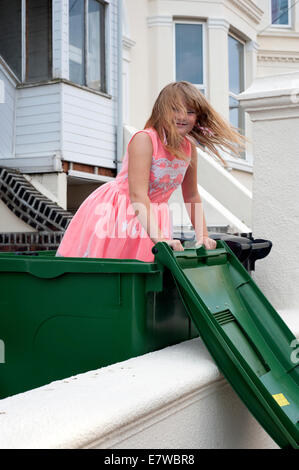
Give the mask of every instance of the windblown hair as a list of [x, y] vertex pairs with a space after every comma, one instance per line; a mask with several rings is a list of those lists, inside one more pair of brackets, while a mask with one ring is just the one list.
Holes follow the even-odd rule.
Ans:
[[217, 156], [225, 166], [227, 164], [220, 155], [219, 150], [232, 153], [237, 156], [244, 150], [246, 139], [231, 125], [217, 113], [209, 103], [205, 97], [195, 86], [188, 82], [184, 81], [171, 83], [162, 89], [154, 105], [151, 116], [146, 123], [145, 128], [154, 128], [158, 134], [167, 151], [181, 159], [186, 159], [186, 156], [182, 150], [182, 145], [183, 139], [180, 135], [175, 125], [175, 116], [174, 111], [177, 110], [186, 113], [188, 109], [194, 110], [197, 115], [197, 122], [187, 137], [196, 145], [204, 147], [211, 153]]

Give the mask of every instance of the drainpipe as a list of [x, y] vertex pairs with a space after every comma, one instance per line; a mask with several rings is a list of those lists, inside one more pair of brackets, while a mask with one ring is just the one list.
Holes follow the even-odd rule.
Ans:
[[118, 76], [117, 109], [117, 156], [116, 154], [117, 174], [120, 170], [121, 166], [122, 162], [121, 162], [123, 154], [123, 81], [122, 72], [123, 50], [122, 42], [123, 32], [122, 18], [123, 16], [123, 0], [117, 0], [118, 10], [118, 19], [117, 23], [118, 37]]

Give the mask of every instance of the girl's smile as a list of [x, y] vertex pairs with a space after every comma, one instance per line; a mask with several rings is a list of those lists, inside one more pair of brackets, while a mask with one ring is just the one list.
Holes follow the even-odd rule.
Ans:
[[188, 109], [186, 113], [184, 113], [181, 111], [176, 110], [174, 111], [175, 117], [174, 115], [175, 124], [177, 128], [180, 135], [184, 136], [188, 134], [193, 128], [196, 123], [197, 117], [196, 112], [193, 110]]

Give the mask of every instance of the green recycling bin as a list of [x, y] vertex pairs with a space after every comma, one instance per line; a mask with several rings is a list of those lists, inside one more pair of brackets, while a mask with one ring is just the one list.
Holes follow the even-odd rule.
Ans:
[[147, 263], [131, 260], [94, 259], [88, 258], [58, 258], [53, 252], [0, 253], [0, 339], [4, 349], [4, 357], [0, 362], [0, 399], [21, 392], [58, 380], [147, 353], [198, 336], [184, 307], [171, 273], [155, 263]]

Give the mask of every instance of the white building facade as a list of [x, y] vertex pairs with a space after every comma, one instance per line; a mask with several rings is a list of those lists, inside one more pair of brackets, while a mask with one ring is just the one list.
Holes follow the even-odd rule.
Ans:
[[[0, 23], [0, 166], [15, 168], [30, 176], [32, 184], [62, 207], [74, 211], [88, 194], [99, 185], [116, 176], [127, 141], [123, 147], [122, 124], [138, 129], [143, 128], [158, 93], [164, 85], [175, 80], [189, 80], [197, 86], [219, 112], [248, 137], [247, 149], [240, 160], [226, 155], [232, 174], [244, 188], [246, 205], [251, 204], [248, 192], [252, 190], [252, 165], [254, 156], [251, 123], [248, 115], [239, 105], [238, 95], [248, 88], [256, 77], [297, 70], [299, 58], [299, 4], [293, 0], [221, 0], [214, 2], [202, 0], [39, 0], [33, 4], [25, 0], [12, 0], [8, 9], [5, 1], [0, 1], [1, 18]], [[236, 210], [229, 200], [223, 200], [224, 207], [250, 227], [251, 215], [242, 216], [243, 209]], [[18, 223], [6, 225], [6, 216], [0, 229], [22, 231], [30, 228]], [[206, 189], [212, 198], [221, 199], [208, 185]], [[224, 209], [220, 206], [214, 220], [222, 220], [219, 214]], [[223, 187], [224, 172], [219, 180], [216, 187]], [[2, 213], [7, 212], [7, 208], [1, 207]]]
[[238, 95], [248, 88], [256, 77], [293, 70], [298, 66], [299, 36], [299, 6], [295, 1], [281, 0], [222, 0], [215, 2], [208, 0], [123, 0], [129, 20], [129, 36], [132, 42], [130, 57], [130, 77], [126, 80], [131, 83], [129, 88], [130, 114], [127, 122], [137, 128], [143, 128], [154, 101], [162, 87], [175, 80], [187, 80], [198, 86], [218, 112], [244, 133], [248, 139], [247, 149], [242, 159], [237, 160], [226, 155], [229, 164], [233, 169], [233, 175], [250, 190], [252, 186], [252, 165], [253, 159], [251, 123], [249, 117], [239, 106]]
[[8, 9], [7, 2], [0, 1], [0, 77], [3, 89], [0, 107], [0, 165], [18, 169], [23, 173], [35, 175], [34, 179], [52, 191], [61, 206], [77, 206], [76, 195], [82, 188], [82, 182], [100, 182], [116, 176], [116, 133], [118, 106], [118, 2], [114, 0], [41, 0], [33, 2], [25, 0], [12, 0]]

